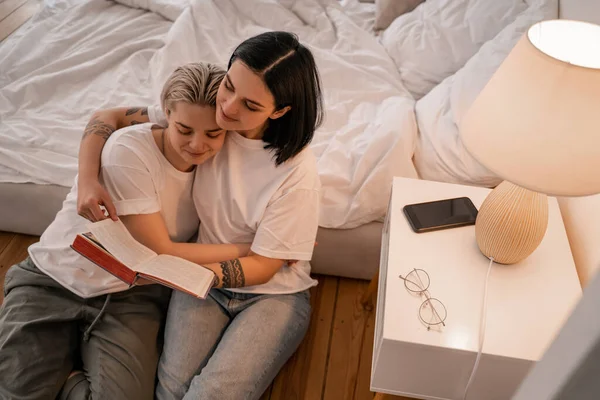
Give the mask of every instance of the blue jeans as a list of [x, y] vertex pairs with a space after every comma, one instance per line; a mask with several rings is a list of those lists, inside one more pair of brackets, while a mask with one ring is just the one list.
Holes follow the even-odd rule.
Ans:
[[280, 295], [259, 295], [236, 293], [214, 288], [206, 300], [201, 300], [175, 290], [170, 301], [165, 330], [165, 343], [158, 369], [157, 399], [232, 400], [259, 399], [285, 363], [298, 347], [306, 333], [310, 320], [311, 309], [308, 290], [294, 294]]

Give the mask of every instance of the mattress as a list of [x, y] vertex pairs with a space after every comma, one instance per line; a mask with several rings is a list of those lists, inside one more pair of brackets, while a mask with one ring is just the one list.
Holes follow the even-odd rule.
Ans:
[[53, 220], [56, 214], [62, 208], [62, 203], [70, 189], [66, 187], [57, 185], [41, 185], [30, 183], [0, 183], [0, 230], [3, 231], [20, 233], [32, 235], [40, 235]]
[[352, 229], [332, 229], [320, 227], [317, 234], [317, 245], [314, 251], [311, 263], [313, 273], [360, 279], [370, 280], [378, 270], [379, 266], [383, 222], [371, 222]]
[[[351, 229], [331, 229], [320, 227], [317, 236], [317, 245], [311, 263], [313, 273], [361, 279], [371, 279], [378, 267], [382, 225], [380, 222], [373, 222]], [[40, 185], [29, 183], [22, 184], [10, 183], [0, 183], [0, 230], [35, 235], [40, 235], [53, 220], [55, 215], [59, 211], [70, 188], [56, 185]]]

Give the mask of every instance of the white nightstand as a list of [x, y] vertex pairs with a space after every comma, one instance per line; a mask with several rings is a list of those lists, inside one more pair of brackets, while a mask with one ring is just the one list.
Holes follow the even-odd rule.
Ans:
[[[479, 252], [475, 239], [475, 227], [471, 226], [418, 234], [411, 230], [402, 209], [407, 204], [466, 196], [479, 208], [490, 190], [482, 188], [395, 177], [382, 243], [371, 386], [371, 391], [434, 400], [461, 400], [475, 361], [479, 344], [479, 330], [484, 286], [489, 260]], [[539, 360], [582, 294], [556, 198], [549, 198], [549, 224], [544, 240], [532, 255], [520, 263], [508, 266], [494, 264], [489, 277], [485, 339], [480, 363], [467, 398], [475, 400], [509, 399], [535, 361]], [[418, 310], [422, 300], [408, 292], [399, 276], [409, 273], [414, 268], [424, 269], [430, 276], [429, 294], [443, 302], [447, 310], [446, 327], [430, 331], [418, 320]]]

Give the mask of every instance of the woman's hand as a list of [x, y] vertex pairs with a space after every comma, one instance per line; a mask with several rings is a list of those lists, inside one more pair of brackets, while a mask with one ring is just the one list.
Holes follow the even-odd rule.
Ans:
[[[89, 179], [84, 181], [78, 181], [77, 208], [78, 214], [92, 222], [97, 222], [105, 219], [109, 217], [114, 220], [118, 220], [116, 210], [108, 193], [104, 187], [96, 180]], [[105, 213], [104, 208], [108, 214], [108, 217]]]

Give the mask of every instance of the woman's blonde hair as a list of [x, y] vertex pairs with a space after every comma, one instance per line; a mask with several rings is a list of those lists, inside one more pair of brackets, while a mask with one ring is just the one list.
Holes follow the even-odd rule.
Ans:
[[191, 104], [216, 107], [216, 97], [218, 89], [226, 73], [225, 70], [214, 64], [208, 63], [190, 63], [179, 67], [173, 72], [164, 85], [161, 95], [161, 105], [165, 113], [172, 111], [176, 102], [185, 102]]

